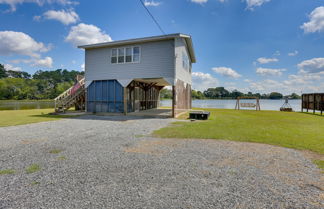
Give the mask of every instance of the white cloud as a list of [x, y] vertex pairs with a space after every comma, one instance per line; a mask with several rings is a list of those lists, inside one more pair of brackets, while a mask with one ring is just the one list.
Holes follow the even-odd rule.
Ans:
[[303, 72], [299, 72], [301, 73], [289, 75], [288, 78], [282, 81], [272, 80], [268, 79], [257, 81], [257, 82], [249, 80], [245, 81], [249, 84], [249, 90], [253, 92], [266, 93], [272, 92], [276, 91], [287, 95], [295, 92], [300, 94], [301, 92], [306, 93], [317, 92], [321, 92], [324, 88], [324, 83], [319, 81], [324, 80], [324, 72], [317, 73], [311, 74]]
[[144, 4], [146, 6], [151, 6], [156, 7], [162, 4], [161, 2], [156, 2], [152, 0], [153, 1], [145, 1]]
[[271, 1], [269, 0], [245, 0], [247, 5], [247, 9], [252, 10], [254, 10], [255, 7], [258, 7], [264, 4], [265, 3]]
[[280, 51], [277, 50], [273, 55], [274, 56], [280, 56], [281, 55]]
[[256, 71], [257, 74], [264, 76], [281, 76], [284, 71], [286, 71], [286, 69], [279, 69], [263, 68], [257, 68]]
[[94, 25], [90, 25], [82, 23], [78, 24], [78, 25], [71, 27], [70, 31], [68, 35], [65, 39], [66, 42], [70, 42], [71, 43], [75, 46], [82, 45], [106, 42], [112, 41], [111, 37], [99, 28]]
[[18, 71], [19, 72], [23, 70], [19, 67], [15, 67], [9, 64], [4, 64], [4, 67], [6, 71]]
[[309, 16], [309, 22], [304, 23], [301, 27], [301, 29], [303, 29], [305, 33], [323, 32], [324, 30], [324, 6], [320, 6], [322, 7], [317, 7], [317, 8], [313, 10]]
[[280, 61], [276, 58], [269, 58], [261, 57], [256, 60], [261, 64], [265, 64], [273, 62], [277, 62]]
[[289, 75], [288, 79], [283, 82], [289, 91], [290, 92], [301, 92], [305, 93], [318, 92], [322, 92], [324, 88], [324, 83], [320, 81], [324, 80], [324, 70], [323, 72], [315, 73], [310, 74], [310, 73], [301, 72], [295, 75]]
[[33, 19], [35, 21], [40, 21], [41, 20], [41, 16], [34, 16]]
[[43, 6], [45, 4], [54, 4], [69, 5], [73, 5], [78, 4], [78, 2], [67, 0], [0, 0], [0, 4], [6, 4], [10, 6], [10, 10], [13, 11], [15, 11], [18, 4], [29, 3], [35, 3], [40, 6]]
[[288, 53], [288, 56], [296, 56], [299, 52], [296, 50], [293, 52]]
[[213, 87], [213, 88], [219, 85], [219, 81], [214, 77], [210, 74], [208, 73], [198, 72], [194, 72], [192, 73], [193, 89], [201, 91], [203, 91], [209, 88]]
[[221, 75], [232, 78], [238, 78], [243, 76], [239, 74], [234, 70], [230, 68], [224, 67], [216, 67], [211, 69], [213, 70], [213, 71]]
[[301, 72], [312, 73], [324, 72], [324, 58], [312, 58], [314, 59], [306, 60], [302, 62], [297, 65]]
[[286, 90], [285, 86], [283, 83], [273, 80], [269, 79], [265, 79], [267, 80], [264, 80], [256, 82], [252, 82], [252, 80], [249, 84], [249, 87], [250, 91], [254, 92], [263, 93], [267, 93], [276, 91], [278, 92], [282, 92]]
[[81, 67], [81, 71], [85, 71], [85, 64], [83, 64], [85, 63], [81, 64], [80, 69]]
[[52, 68], [53, 60], [51, 57], [46, 57], [43, 59], [34, 59], [30, 61], [32, 62], [31, 66], [44, 67], [48, 68]]
[[12, 60], [9, 62], [17, 64], [21, 63], [28, 64], [31, 66], [36, 67], [34, 66], [41, 67], [52, 68], [53, 60], [51, 57], [47, 57], [43, 58], [43, 59], [39, 57], [35, 58], [27, 59], [22, 59]]
[[[76, 12], [72, 10], [68, 11], [62, 10], [58, 11], [52, 10], [50, 10], [44, 13], [44, 17], [45, 19], [56, 20], [66, 25], [72, 24], [77, 22], [79, 21], [79, 17], [77, 13]], [[35, 15], [34, 19], [36, 17]]]
[[209, 1], [207, 0], [191, 0], [191, 2], [201, 4], [207, 3]]
[[41, 42], [37, 42], [27, 34], [21, 32], [9, 31], [0, 31], [0, 55], [25, 55], [33, 57], [40, 57], [39, 53], [44, 52], [46, 52], [50, 50], [50, 46], [46, 46]]

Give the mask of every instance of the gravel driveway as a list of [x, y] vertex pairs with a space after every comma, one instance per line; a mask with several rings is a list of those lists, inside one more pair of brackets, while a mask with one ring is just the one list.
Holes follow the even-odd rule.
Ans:
[[[317, 168], [298, 151], [267, 145], [214, 140], [155, 139], [147, 135], [154, 130], [168, 125], [173, 119], [152, 119], [137, 118], [114, 116], [107, 117], [99, 116], [84, 116], [77, 118], [11, 127], [0, 128], [0, 170], [15, 169], [15, 174], [0, 175], [0, 208], [148, 208], [277, 208], [323, 208], [323, 176]], [[24, 170], [33, 163], [39, 165], [41, 170], [29, 174]]]

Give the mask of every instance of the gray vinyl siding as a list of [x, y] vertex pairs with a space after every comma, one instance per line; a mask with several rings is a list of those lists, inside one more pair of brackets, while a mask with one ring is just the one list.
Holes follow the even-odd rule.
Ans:
[[[176, 63], [176, 69], [175, 74], [176, 79], [179, 79], [186, 83], [190, 84], [190, 86], [192, 82], [191, 73], [191, 62], [190, 57], [188, 52], [186, 43], [184, 39], [182, 38], [176, 38], [175, 41], [175, 45]], [[189, 71], [184, 68], [183, 67], [182, 60], [183, 62], [182, 54], [185, 53], [189, 59], [189, 61], [190, 71]]]
[[112, 48], [118, 48], [118, 47], [106, 48], [87, 49], [85, 53], [85, 77], [86, 81], [100, 80], [121, 79], [150, 78], [174, 78], [175, 75], [174, 64], [175, 57], [174, 42], [173, 40], [165, 40], [167, 41], [162, 41], [147, 43], [132, 45], [124, 45], [119, 47], [136, 46], [139, 46], [141, 49], [140, 63], [138, 63], [111, 64], [111, 52]]

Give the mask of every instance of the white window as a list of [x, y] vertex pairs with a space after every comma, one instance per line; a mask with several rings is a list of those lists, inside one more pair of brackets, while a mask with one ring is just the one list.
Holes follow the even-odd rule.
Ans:
[[139, 62], [140, 60], [140, 48], [138, 47], [133, 47], [133, 62]]
[[182, 52], [182, 65], [185, 70], [190, 71], [190, 64], [189, 59], [186, 53]]
[[125, 48], [119, 48], [118, 51], [118, 63], [124, 63], [125, 61]]
[[132, 62], [132, 48], [126, 48], [126, 62], [129, 62], [127, 63]]
[[112, 49], [111, 63], [117, 63], [117, 49]]
[[136, 47], [130, 47], [122, 48], [112, 49], [111, 56], [111, 62], [112, 64], [133, 63], [139, 63], [140, 61], [140, 47], [138, 46], [134, 46]]

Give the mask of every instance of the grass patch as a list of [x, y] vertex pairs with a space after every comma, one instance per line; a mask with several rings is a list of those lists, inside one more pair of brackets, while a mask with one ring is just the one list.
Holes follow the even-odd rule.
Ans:
[[0, 175], [6, 175], [15, 174], [16, 171], [12, 169], [6, 169], [4, 170], [0, 170]]
[[162, 106], [158, 107], [158, 109], [172, 109], [172, 107], [165, 106]]
[[30, 174], [38, 171], [42, 169], [41, 168], [38, 164], [34, 164], [30, 165], [30, 166], [26, 168], [26, 173]]
[[0, 127], [9, 126], [21, 125], [26, 124], [41, 122], [58, 120], [63, 118], [67, 118], [74, 117], [76, 116], [60, 115], [51, 115], [48, 113], [52, 113], [55, 109], [34, 109], [30, 110], [8, 110], [0, 111]]
[[[317, 153], [324, 154], [324, 139], [323, 134], [324, 118], [313, 115], [290, 112], [268, 111], [233, 110], [223, 109], [204, 109], [211, 112], [210, 118], [208, 121], [186, 122], [176, 122], [175, 125], [163, 128], [154, 132], [155, 137], [156, 136], [167, 138], [191, 138], [214, 139], [218, 139], [262, 143], [304, 150], [309, 150]], [[182, 119], [187, 118], [188, 114], [180, 116]]]
[[324, 174], [324, 160], [313, 160], [313, 163], [317, 165], [319, 169], [320, 168]]
[[59, 155], [58, 160], [66, 160], [66, 157], [64, 156], [60, 156]]
[[50, 150], [49, 153], [53, 154], [57, 154], [63, 151], [59, 149], [52, 149], [54, 150]]
[[34, 186], [35, 185], [41, 184], [39, 183], [41, 182], [34, 181], [30, 184]]

